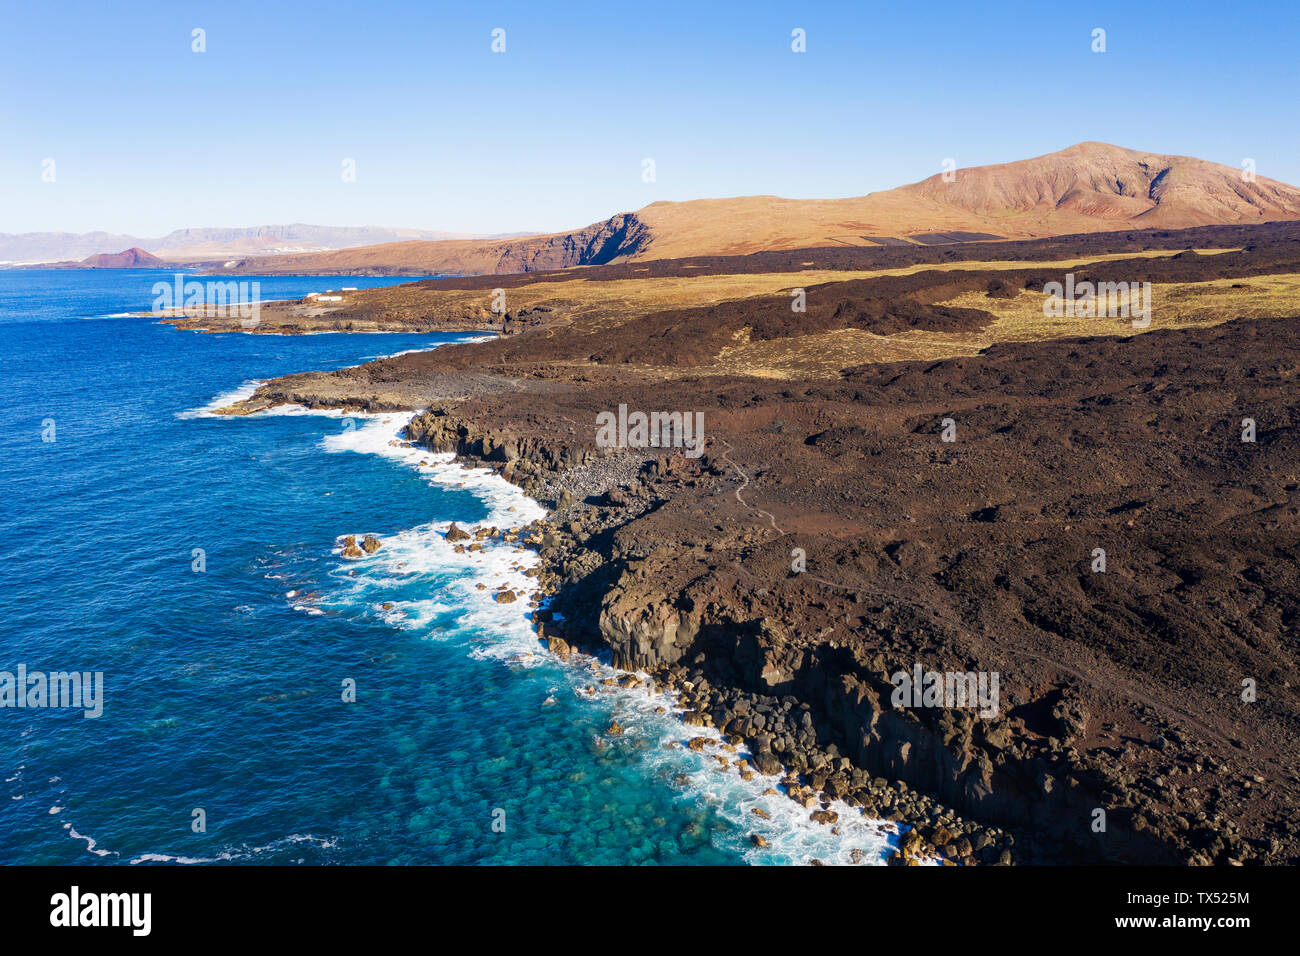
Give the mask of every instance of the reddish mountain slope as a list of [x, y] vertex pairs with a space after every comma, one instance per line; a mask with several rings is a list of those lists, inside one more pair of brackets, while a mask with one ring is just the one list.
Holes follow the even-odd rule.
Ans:
[[1300, 189], [1260, 176], [1249, 182], [1241, 170], [1193, 158], [1141, 152], [1101, 143], [1082, 143], [1055, 153], [1011, 163], [957, 170], [949, 183], [940, 173], [915, 184], [851, 199], [795, 200], [764, 196], [657, 203], [572, 232], [504, 240], [394, 243], [325, 253], [242, 259], [233, 271], [354, 273], [471, 274], [524, 272], [637, 260], [751, 253], [762, 250], [889, 243], [901, 237], [916, 242], [952, 241], [967, 237], [1030, 238], [1142, 228], [1169, 228], [1300, 219]]

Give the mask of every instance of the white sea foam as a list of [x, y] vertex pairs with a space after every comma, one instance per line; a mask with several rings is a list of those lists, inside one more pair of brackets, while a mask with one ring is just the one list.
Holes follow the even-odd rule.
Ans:
[[307, 844], [322, 850], [335, 849], [338, 845], [338, 838], [322, 838], [307, 834], [292, 834], [262, 846], [244, 846], [223, 850], [210, 857], [194, 857], [153, 852], [143, 854], [128, 861], [132, 865], [144, 863], [171, 863], [185, 865], [226, 862], [252, 861], [265, 854], [297, 845]]
[[77, 832], [71, 823], [66, 823], [62, 826], [68, 833], [69, 837], [75, 840], [81, 840], [86, 842], [87, 846], [87, 851], [97, 856], [102, 857], [113, 855], [112, 851], [105, 849], [99, 848], [97, 841], [90, 837]]
[[227, 417], [215, 415], [217, 411], [235, 403], [249, 399], [264, 382], [259, 380], [248, 380], [236, 388], [219, 394], [204, 406], [178, 413], [177, 417], [183, 419], [189, 419], [213, 417]]
[[469, 469], [456, 464], [452, 453], [435, 453], [409, 443], [404, 436], [404, 429], [414, 416], [410, 413], [388, 413], [375, 415], [354, 414], [346, 416], [363, 421], [363, 425], [326, 436], [322, 441], [322, 447], [329, 452], [350, 452], [376, 454], [416, 468], [430, 483], [444, 487], [462, 487], [472, 492], [489, 507], [489, 513], [483, 522], [500, 526], [522, 526], [546, 516], [546, 509], [489, 469]]
[[[897, 843], [900, 827], [868, 817], [840, 800], [830, 803], [839, 818], [834, 826], [811, 821], [809, 810], [785, 796], [777, 778], [756, 774], [744, 781], [735, 761], [749, 754], [727, 752], [717, 729], [685, 726], [673, 698], [664, 693], [602, 684], [623, 674], [603, 662], [583, 656], [578, 665], [559, 669], [571, 693], [586, 697], [585, 687], [591, 684], [613, 709], [624, 733], [651, 742], [645, 753], [647, 771], [684, 782], [683, 796], [694, 803], [705, 804], [733, 824], [732, 847], [753, 863], [801, 863], [850, 864], [856, 855], [865, 863], [882, 863]], [[444, 535], [451, 522], [434, 522], [385, 537], [382, 549], [369, 557], [341, 564], [334, 576], [337, 587], [328, 603], [369, 607], [389, 625], [442, 640], [464, 641], [472, 657], [497, 660], [513, 667], [535, 667], [558, 661], [541, 647], [531, 621], [529, 601], [535, 592], [535, 580], [523, 573], [539, 563], [535, 552], [498, 539], [482, 541], [483, 550], [458, 553]], [[435, 454], [407, 443], [400, 433], [412, 416], [394, 414], [369, 417], [364, 426], [325, 437], [322, 443], [327, 451], [377, 454], [416, 468], [433, 484], [467, 488], [488, 506], [489, 515], [478, 523], [504, 529], [524, 525], [547, 514], [541, 506], [491, 470], [462, 468], [450, 454]], [[379, 601], [375, 597], [413, 578], [423, 574], [440, 580], [438, 598]], [[696, 735], [712, 741], [703, 752], [690, 751], [685, 742]], [[498, 603], [493, 596], [504, 586], [519, 595], [513, 603]], [[762, 835], [768, 847], [751, 847], [748, 834]], [[725, 756], [730, 766], [723, 768], [713, 755]]]
[[209, 863], [251, 861], [267, 853], [281, 850], [294, 845], [308, 844], [322, 850], [335, 849], [338, 845], [337, 838], [322, 838], [307, 834], [292, 834], [262, 846], [244, 846], [223, 850], [210, 857], [194, 857], [153, 852], [143, 854], [131, 859], [128, 863], [135, 865], [142, 863], [171, 863], [189, 865]]
[[368, 357], [365, 361], [370, 361], [388, 358], [394, 358], [411, 354], [416, 354], [435, 350], [440, 345], [434, 345], [420, 348], [416, 348], [404, 350], [394, 353], [387, 353]]
[[[309, 834], [294, 833], [260, 846], [244, 845], [222, 849], [210, 856], [199, 857], [161, 852], [146, 852], [128, 860], [131, 865], [146, 863], [168, 863], [188, 865], [229, 862], [252, 861], [269, 853], [299, 845], [310, 845], [320, 850], [336, 849], [340, 841], [335, 837], [322, 838]], [[70, 839], [84, 841], [88, 852], [98, 857], [121, 856], [121, 852], [101, 847], [96, 839], [78, 832], [70, 821], [61, 825]], [[59, 814], [64, 808], [56, 805], [49, 810], [49, 814]]]

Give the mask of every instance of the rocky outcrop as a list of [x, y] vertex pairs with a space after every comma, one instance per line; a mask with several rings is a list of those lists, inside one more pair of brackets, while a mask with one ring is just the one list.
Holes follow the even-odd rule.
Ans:
[[411, 441], [435, 451], [446, 452], [487, 465], [509, 480], [530, 492], [536, 489], [538, 479], [544, 474], [585, 464], [595, 457], [591, 452], [569, 444], [550, 442], [536, 435], [522, 435], [510, 432], [479, 429], [473, 422], [448, 414], [444, 409], [433, 409], [414, 418], [407, 426], [406, 435]]
[[598, 627], [602, 642], [610, 648], [614, 666], [631, 670], [639, 669], [656, 670], [666, 665], [677, 663], [686, 652], [693, 647], [699, 630], [699, 614], [684, 613], [662, 596], [657, 600], [640, 593], [615, 586], [604, 598], [599, 615]]
[[517, 240], [501, 247], [492, 273], [528, 272], [570, 268], [577, 266], [604, 265], [634, 257], [649, 241], [649, 231], [635, 213], [623, 213], [575, 232]]

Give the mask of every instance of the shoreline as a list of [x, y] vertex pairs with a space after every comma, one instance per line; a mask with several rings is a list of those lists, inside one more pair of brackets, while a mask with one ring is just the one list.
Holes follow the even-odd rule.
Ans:
[[[602, 694], [645, 696], [656, 714], [666, 714], [677, 727], [676, 738], [660, 743], [668, 749], [686, 749], [700, 753], [719, 763], [708, 772], [738, 777], [743, 783], [752, 784], [753, 818], [749, 831], [750, 849], [743, 855], [750, 864], [762, 862], [761, 853], [777, 841], [771, 833], [764, 837], [758, 824], [783, 814], [786, 824], [798, 827], [802, 819], [806, 832], [825, 825], [836, 843], [849, 843], [848, 830], [861, 842], [868, 836], [885, 839], [891, 852], [875, 862], [885, 865], [893, 855], [901, 864], [900, 846], [916, 849], [920, 844], [905, 840], [915, 827], [905, 819], [889, 820], [873, 817], [841, 799], [811, 789], [793, 773], [758, 770], [754, 753], [743, 739], [695, 718], [697, 713], [686, 698], [689, 691], [673, 675], [655, 674], [610, 663], [608, 650], [574, 648], [556, 636], [548, 638], [544, 630], [557, 624], [539, 575], [525, 596], [532, 609], [527, 616], [535, 644], [531, 654], [542, 654], [565, 667], [574, 678], [581, 673], [589, 683], [578, 692], [592, 701]], [[443, 459], [430, 465], [407, 460], [423, 475], [426, 468], [435, 473], [440, 465], [455, 467], [460, 474], [479, 475], [510, 489], [510, 493], [542, 510], [544, 514], [515, 529], [495, 529], [490, 519], [471, 529], [468, 523], [460, 532], [469, 536], [466, 544], [456, 543], [454, 550], [464, 554], [471, 545], [499, 540], [531, 552], [542, 566], [539, 548], [556, 512], [489, 467], [412, 442], [407, 447], [424, 450]], [[837, 862], [853, 864], [870, 860], [865, 847], [844, 846]], [[768, 803], [760, 807], [761, 797], [786, 797], [788, 814]], [[405, 435], [418, 413], [412, 411], [394, 434]], [[626, 731], [616, 720], [605, 733], [619, 736]], [[406, 413], [374, 416], [386, 425]], [[941, 862], [916, 854], [913, 865]], [[813, 812], [791, 820], [797, 806]], [[828, 861], [813, 856], [805, 862], [821, 866]], [[450, 527], [440, 534], [449, 542], [454, 541]]]
[[[610, 658], [609, 667], [622, 676], [618, 683], [648, 681], [652, 690], [670, 695], [690, 749], [721, 748], [733, 756], [732, 769], [738, 769], [743, 779], [769, 783], [767, 793], [779, 793], [795, 805], [809, 822], [829, 828], [834, 835], [852, 813], [880, 825], [895, 825], [897, 839], [884, 865], [1012, 865], [1014, 837], [1003, 829], [970, 821], [904, 782], [872, 777], [842, 756], [834, 744], [822, 748], [815, 743], [803, 749], [808, 769], [802, 773], [774, 755], [764, 735], [728, 732], [730, 720], [714, 718], [725, 702], [742, 711], [772, 707], [759, 696], [712, 688], [702, 670], [676, 666], [642, 667], [629, 660], [620, 661], [614, 648], [583, 641], [567, 631], [563, 617], [553, 612], [545, 601], [531, 617], [538, 642], [559, 660]], [[537, 552], [544, 573], [539, 576], [539, 592], [550, 599], [560, 590], [570, 556], [545, 556], [557, 533], [560, 508], [549, 506], [512, 473], [481, 455], [460, 453], [440, 441], [424, 442], [411, 429], [422, 413], [414, 412], [404, 432], [414, 445], [444, 454], [466, 470], [491, 472], [546, 509], [546, 516], [525, 527], [518, 539]], [[789, 697], [780, 703], [786, 713], [809, 714], [809, 704]], [[752, 849], [760, 853], [768, 844], [755, 841]]]
[[[610, 694], [620, 699], [617, 710], [669, 720], [672, 730], [659, 744], [664, 750], [699, 753], [706, 759], [704, 769], [676, 774], [677, 785], [698, 791], [691, 798], [718, 807], [714, 774], [723, 787], [740, 788], [746, 804], [722, 815], [748, 834], [749, 846], [740, 854], [747, 864], [762, 864], [767, 853], [791, 854], [785, 842], [814, 847], [808, 858], [770, 860], [816, 865], [887, 864], [934, 865], [944, 861], [921, 854], [914, 823], [899, 815], [891, 819], [873, 817], [852, 803], [811, 788], [791, 772], [758, 771], [753, 751], [742, 738], [696, 720], [686, 689], [673, 675], [653, 675], [641, 670], [615, 666], [597, 649], [578, 650], [543, 632], [556, 623], [539, 577], [523, 572], [509, 589], [529, 606], [525, 619], [531, 635], [531, 649], [510, 651], [498, 659], [510, 665], [532, 666], [535, 655], [562, 666], [573, 679], [587, 682], [578, 695], [592, 701]], [[419, 412], [363, 412], [285, 404], [250, 412], [248, 416], [307, 415], [362, 418], [366, 422], [351, 433], [326, 436], [322, 443], [325, 451], [377, 454], [397, 461], [431, 483], [464, 486], [467, 478], [489, 495], [503, 495], [478, 526], [463, 525], [468, 541], [454, 544], [454, 552], [465, 554], [472, 543], [487, 553], [490, 547], [527, 551], [541, 567], [540, 538], [555, 512], [488, 466], [401, 439]], [[223, 417], [217, 402], [252, 393], [260, 384], [251, 382], [216, 397], [199, 411], [206, 417]], [[455, 519], [407, 529], [384, 539], [385, 545], [399, 537], [447, 525], [436, 533], [449, 544], [450, 527], [460, 527]], [[505, 517], [504, 506], [527, 516], [523, 501], [535, 508], [535, 516], [507, 530], [494, 525]], [[500, 574], [510, 557], [502, 554], [483, 575], [481, 584]], [[605, 734], [619, 737], [628, 730], [615, 719]], [[340, 568], [357, 567], [376, 555], [343, 561]], [[341, 534], [334, 553], [341, 556]], [[492, 598], [485, 598], [485, 608], [492, 609]], [[364, 441], [368, 429], [376, 436]], [[778, 820], [784, 829], [772, 830]]]
[[[873, 343], [937, 335], [979, 313], [985, 329], [1006, 300], [1034, 305], [1044, 277], [1030, 266], [1021, 277], [938, 274], [853, 280], [812, 288], [809, 316], [790, 319], [780, 294], [642, 314], [553, 317], [490, 343], [371, 363], [343, 374], [313, 372], [272, 380], [233, 413], [290, 403], [369, 411], [419, 410], [407, 437], [497, 473], [552, 510], [538, 546], [554, 619], [540, 621], [547, 644], [608, 652], [612, 664], [682, 685], [694, 721], [749, 740], [763, 756], [873, 808], [927, 816], [946, 856], [1003, 863], [1002, 826], [1014, 834], [1013, 863], [1278, 863], [1295, 855], [1295, 828], [1277, 816], [1300, 784], [1287, 760], [1294, 667], [1276, 637], [1294, 604], [1290, 494], [1294, 487], [1287, 377], [1297, 345], [1286, 319], [1250, 314], [1225, 323], [1213, 304], [1194, 321], [1145, 331], [1037, 329], [1047, 337], [1001, 333], [971, 354], [898, 357]], [[1254, 289], [1281, 301], [1294, 270], [1292, 229], [1264, 228], [1242, 253], [1144, 258], [1081, 267], [1092, 280], [1119, 277]], [[703, 410], [711, 443], [697, 460], [650, 448], [618, 455], [592, 445], [591, 416], [620, 407]], [[946, 706], [891, 706], [891, 674], [915, 668], [1002, 674], [1001, 713]], [[1271, 355], [1251, 381], [1251, 412], [1270, 424], [1257, 449], [1235, 441], [1241, 354]], [[1246, 668], [1278, 682], [1266, 706], [1224, 708], [1222, 699]], [[976, 822], [963, 844], [944, 822], [945, 806]], [[1122, 562], [1103, 575], [1080, 559], [1101, 546]], [[956, 444], [942, 444], [936, 431], [947, 415], [963, 424]], [[835, 330], [858, 314], [874, 333], [864, 340]], [[1177, 632], [1183, 652], [1169, 659], [1163, 645]], [[416, 303], [391, 301], [389, 318]], [[1228, 551], [1248, 560], [1224, 567]]]

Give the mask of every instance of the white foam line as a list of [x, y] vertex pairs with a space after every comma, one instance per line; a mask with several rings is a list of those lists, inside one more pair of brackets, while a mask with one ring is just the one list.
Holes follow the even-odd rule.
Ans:
[[70, 823], [65, 823], [63, 826], [71, 839], [82, 840], [86, 842], [88, 852], [100, 857], [104, 857], [112, 855], [111, 851], [104, 849], [99, 849], [97, 841], [90, 837], [81, 834], [76, 831]]
[[219, 410], [233, 404], [250, 398], [264, 382], [263, 380], [247, 380], [236, 388], [219, 394], [205, 405], [195, 409], [191, 409], [178, 413], [177, 417], [183, 419], [208, 418], [214, 417], [218, 418], [229, 417], [214, 414]]
[[[209, 857], [197, 857], [155, 852], [147, 852], [128, 860], [130, 865], [145, 863], [171, 863], [189, 865], [247, 860], [288, 845], [305, 843], [312, 844], [324, 850], [338, 848], [338, 837], [321, 838], [310, 834], [295, 833], [274, 840], [266, 845], [250, 847], [246, 844], [234, 849], [224, 849]], [[101, 848], [94, 838], [79, 833], [69, 821], [61, 825], [71, 839], [84, 841], [88, 852], [98, 857], [121, 856], [120, 852]], [[64, 808], [57, 806], [50, 808], [50, 814], [58, 814]]]
[[[681, 719], [683, 711], [674, 692], [603, 685], [602, 680], [622, 678], [626, 673], [585, 655], [574, 660], [583, 666], [572, 669], [574, 692], [587, 697], [585, 686], [595, 686], [597, 697], [608, 695], [616, 707], [615, 716], [625, 733], [654, 740], [659, 746], [645, 753], [650, 765], [685, 777], [684, 793], [694, 802], [706, 804], [737, 828], [733, 838], [743, 842], [733, 845], [751, 865], [807, 864], [815, 859], [826, 865], [853, 865], [855, 849], [862, 864], [883, 864], [904, 828], [866, 816], [843, 801], [826, 801], [839, 818], [834, 824], [819, 824], [809, 817], [813, 811], [790, 799], [780, 781], [784, 775], [765, 776], [752, 769], [752, 754], [742, 746], [729, 750], [718, 728], [686, 725]], [[698, 737], [708, 741], [700, 753], [689, 749], [688, 740]], [[748, 834], [756, 834], [766, 839], [767, 847], [752, 847]], [[748, 760], [752, 778], [744, 780], [737, 761]], [[728, 760], [725, 769], [714, 756]]]
[[[626, 673], [582, 655], [579, 666], [562, 667], [571, 691], [584, 697], [583, 684], [605, 691], [624, 732], [658, 744], [645, 752], [648, 768], [686, 777], [685, 798], [707, 805], [734, 825], [733, 846], [750, 863], [806, 864], [815, 858], [825, 864], [852, 864], [855, 849], [863, 863], [881, 864], [896, 846], [901, 827], [866, 816], [842, 801], [829, 802], [838, 819], [834, 825], [814, 822], [808, 809], [785, 796], [779, 777], [757, 774], [744, 781], [735, 761], [748, 753], [725, 753], [718, 729], [686, 726], [673, 696], [601, 684]], [[537, 583], [523, 572], [539, 564], [537, 552], [495, 539], [484, 540], [482, 551], [458, 553], [444, 535], [451, 522], [435, 522], [388, 536], [377, 553], [361, 560], [343, 562], [334, 576], [339, 585], [336, 602], [345, 607], [368, 606], [391, 626], [424, 634], [436, 628], [441, 640], [460, 639], [473, 646], [470, 656], [527, 668], [560, 661], [540, 646], [527, 609]], [[321, 443], [327, 451], [377, 454], [414, 467], [433, 484], [468, 488], [489, 506], [490, 514], [477, 524], [507, 529], [546, 516], [546, 509], [490, 469], [467, 469], [453, 462], [454, 455], [433, 453], [406, 442], [401, 433], [412, 414], [371, 415], [364, 426], [325, 437]], [[440, 599], [377, 601], [375, 593], [409, 581], [414, 574], [437, 576]], [[514, 603], [500, 604], [492, 597], [502, 585], [520, 595]], [[685, 742], [696, 736], [710, 739], [706, 754], [689, 750]], [[763, 836], [768, 847], [751, 847], [749, 833]], [[726, 756], [730, 765], [724, 769], [712, 755]], [[446, 577], [470, 567], [474, 575]]]
[[436, 453], [412, 444], [404, 438], [404, 428], [415, 417], [413, 413], [398, 413], [338, 415], [363, 421], [362, 427], [345, 429], [322, 439], [322, 447], [329, 452], [351, 452], [378, 455], [412, 467], [432, 484], [450, 488], [466, 488], [488, 505], [490, 511], [483, 523], [521, 527], [546, 516], [546, 509], [493, 471], [485, 468], [467, 468], [454, 462], [452, 453]]
[[236, 850], [224, 850], [211, 857], [191, 857], [158, 853], [145, 853], [130, 860], [129, 865], [137, 865], [143, 863], [171, 863], [187, 865], [221, 862], [235, 862], [252, 859], [262, 854], [282, 848], [286, 845], [306, 843], [315, 845], [322, 849], [335, 849], [338, 845], [338, 838], [321, 838], [308, 834], [293, 834], [263, 846], [250, 847], [245, 845]]

